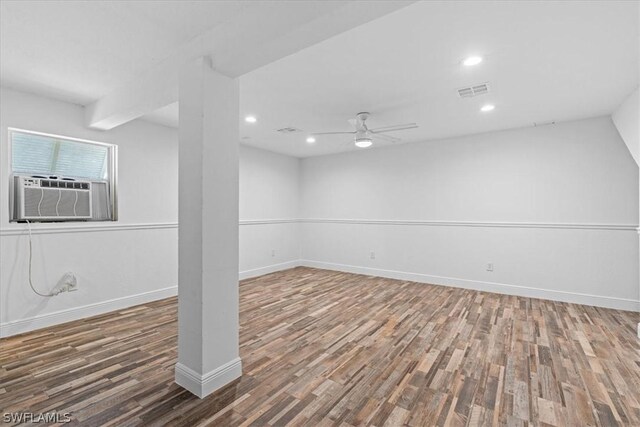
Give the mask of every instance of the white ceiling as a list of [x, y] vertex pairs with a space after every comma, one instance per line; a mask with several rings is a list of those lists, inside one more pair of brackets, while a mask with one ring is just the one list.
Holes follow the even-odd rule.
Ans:
[[[5, 86], [83, 105], [88, 105], [124, 86], [148, 75], [149, 71], [178, 57], [187, 57], [189, 52], [198, 51], [213, 56], [215, 67], [232, 76], [238, 75], [388, 12], [405, 6], [409, 1], [392, 1], [360, 2], [351, 0], [183, 1], [178, 0], [76, 1], [65, 0], [29, 1], [1, 0], [0, 5], [0, 83]], [[260, 42], [259, 49], [254, 48], [256, 40]]]
[[[313, 147], [305, 143], [305, 134], [281, 136], [275, 130], [290, 125], [310, 132], [351, 130], [347, 120], [360, 111], [371, 111], [370, 126], [417, 122], [421, 128], [395, 134], [408, 142], [442, 138], [531, 125], [535, 122], [563, 121], [610, 114], [639, 83], [639, 2], [600, 2], [420, 2], [385, 16], [250, 73], [241, 78], [241, 112], [255, 114], [260, 120], [254, 125], [241, 123], [241, 134], [247, 144], [301, 157], [356, 149], [348, 136], [318, 137]], [[488, 81], [492, 92], [470, 99], [460, 99], [456, 88]], [[466, 68], [459, 61], [471, 54], [484, 55], [485, 61], [476, 67]], [[480, 113], [479, 107], [489, 101], [497, 107], [492, 113]]]
[[[610, 114], [639, 83], [639, 2], [630, 1], [542, 2], [507, 2], [495, 1], [441, 2], [432, 1], [413, 4], [241, 76], [241, 114], [256, 114], [258, 122], [252, 125], [241, 123], [242, 143], [282, 153], [303, 157], [355, 149], [348, 137], [319, 137], [314, 146], [305, 143], [306, 133], [351, 129], [347, 121], [360, 111], [371, 111], [370, 127], [417, 121], [421, 128], [395, 134], [410, 142], [461, 135]], [[0, 12], [2, 23], [0, 37], [2, 85], [82, 104], [90, 103], [154, 65], [201, 32], [240, 19], [249, 2], [154, 2], [151, 8], [147, 2], [41, 2], [36, 8], [2, 1]], [[491, 93], [470, 99], [458, 99], [456, 88], [482, 82], [490, 82]], [[175, 103], [144, 117], [171, 126], [177, 125], [178, 108]], [[345, 2], [312, 2], [318, 13], [333, 13]], [[464, 68], [459, 61], [471, 54], [483, 55], [485, 62], [473, 68]], [[301, 134], [281, 135], [274, 130], [290, 126], [304, 130]], [[497, 106], [492, 113], [479, 113], [479, 107], [489, 101]], [[308, 3], [296, 2], [297, 8]]]
[[118, 2], [46, 1], [1, 1], [0, 6], [0, 49], [2, 56], [0, 67], [2, 85], [66, 101], [84, 105], [94, 101], [124, 82], [131, 80], [145, 70], [152, 67], [200, 32], [220, 24], [241, 12], [243, 4], [239, 2], [156, 2], [151, 9], [148, 2], [123, 1]]

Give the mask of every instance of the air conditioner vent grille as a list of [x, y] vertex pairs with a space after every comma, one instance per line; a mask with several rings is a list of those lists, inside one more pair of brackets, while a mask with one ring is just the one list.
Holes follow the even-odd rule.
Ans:
[[[34, 216], [53, 217], [58, 216], [56, 209], [56, 207], [61, 196], [60, 190], [40, 190], [42, 193], [42, 201], [38, 210], [38, 214]], [[24, 190], [30, 189], [29, 187]]]
[[89, 190], [89, 183], [85, 182], [69, 181], [47, 180], [42, 179], [40, 182], [41, 187], [50, 188], [59, 188], [76, 189], [80, 189]]
[[469, 87], [459, 88], [458, 91], [459, 97], [464, 98], [469, 98], [488, 93], [489, 89], [488, 83], [483, 83], [475, 85]]
[[38, 209], [42, 199], [43, 202], [43, 190], [35, 188], [25, 188], [24, 193], [24, 215], [30, 217], [35, 217], [39, 216]]

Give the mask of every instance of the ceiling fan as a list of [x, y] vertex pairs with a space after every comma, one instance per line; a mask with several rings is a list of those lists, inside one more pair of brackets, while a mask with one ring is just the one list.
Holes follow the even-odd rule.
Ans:
[[351, 125], [354, 126], [355, 130], [350, 132], [321, 132], [311, 134], [310, 138], [316, 141], [313, 137], [321, 135], [333, 135], [348, 134], [354, 136], [354, 142], [357, 147], [366, 148], [372, 145], [374, 139], [380, 139], [395, 143], [402, 139], [385, 134], [388, 132], [392, 132], [413, 129], [419, 126], [415, 123], [410, 123], [398, 125], [388, 126], [373, 129], [369, 129], [366, 122], [370, 115], [368, 112], [359, 112], [355, 118], [348, 120]]

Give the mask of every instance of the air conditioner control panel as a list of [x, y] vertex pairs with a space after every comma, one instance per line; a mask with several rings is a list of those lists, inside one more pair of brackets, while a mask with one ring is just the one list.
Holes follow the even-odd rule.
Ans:
[[40, 187], [40, 180], [36, 178], [24, 178], [23, 182], [25, 187]]
[[49, 188], [69, 189], [80, 190], [90, 190], [90, 182], [85, 182], [77, 181], [69, 179], [49, 179], [30, 177], [23, 177], [23, 186], [26, 187]]

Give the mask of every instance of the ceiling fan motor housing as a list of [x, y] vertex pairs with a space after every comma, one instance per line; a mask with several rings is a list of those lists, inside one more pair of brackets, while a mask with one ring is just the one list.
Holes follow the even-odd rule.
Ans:
[[358, 131], [363, 130], [361, 131], [366, 131], [367, 129], [365, 123], [365, 122], [371, 114], [367, 112], [361, 112], [356, 115], [356, 130]]

